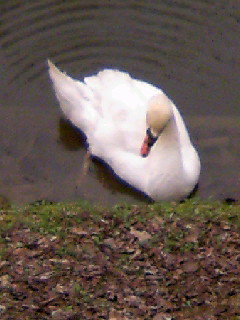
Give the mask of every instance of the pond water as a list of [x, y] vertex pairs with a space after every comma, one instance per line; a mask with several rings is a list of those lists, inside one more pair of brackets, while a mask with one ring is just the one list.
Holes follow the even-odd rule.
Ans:
[[200, 154], [202, 165], [202, 170], [198, 193], [201, 198], [223, 199], [228, 198], [240, 199], [240, 143], [239, 36], [239, 16], [240, 2], [236, 0], [164, 0], [160, 1], [130, 0], [126, 1], [108, 0], [70, 0], [66, 1], [56, 0], [29, 1], [24, 0], [0, 1], [0, 108], [1, 112], [0, 123], [1, 130], [0, 141], [0, 194], [8, 198], [12, 202], [21, 203], [43, 199], [55, 201], [64, 200], [87, 199], [94, 203], [113, 204], [119, 201], [134, 203], [145, 200], [143, 196], [121, 184], [106, 167], [96, 161], [92, 161], [88, 172], [80, 186], [76, 188], [86, 151], [82, 135], [63, 119], [47, 73], [46, 59], [51, 58], [53, 62], [73, 76], [78, 78], [95, 73], [105, 67], [116, 68], [128, 72], [133, 76], [160, 87], [171, 97], [183, 115], [193, 141]]

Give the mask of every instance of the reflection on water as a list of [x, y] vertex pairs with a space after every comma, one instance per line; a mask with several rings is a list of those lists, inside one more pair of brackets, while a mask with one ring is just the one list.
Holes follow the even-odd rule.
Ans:
[[86, 151], [84, 137], [64, 120], [55, 99], [46, 69], [46, 58], [50, 57], [59, 66], [75, 77], [82, 77], [96, 72], [105, 67], [112, 67], [130, 72], [133, 76], [161, 87], [175, 102], [183, 115], [190, 130], [191, 136], [200, 153], [203, 166], [199, 191], [200, 197], [224, 198], [228, 197], [240, 199], [240, 165], [239, 160], [240, 146], [239, 141], [240, 127], [238, 54], [239, 34], [238, 15], [240, 5], [238, 0], [209, 1], [203, 0], [147, 1], [74, 1], [44, 0], [40, 2], [21, 0], [0, 1], [1, 18], [0, 23], [0, 73], [0, 124], [2, 131], [0, 138], [1, 155], [0, 160], [0, 194], [16, 202], [34, 201], [39, 199], [60, 200], [70, 200], [82, 198], [95, 202], [111, 204], [121, 201], [133, 202], [146, 201], [142, 196], [118, 182], [111, 172], [100, 163], [95, 161], [91, 162], [89, 171], [80, 187], [76, 189], [76, 181], [82, 169], [83, 159]]

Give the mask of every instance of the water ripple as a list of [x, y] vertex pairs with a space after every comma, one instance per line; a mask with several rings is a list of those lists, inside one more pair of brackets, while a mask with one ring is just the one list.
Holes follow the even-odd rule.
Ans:
[[[239, 151], [238, 130], [230, 123], [223, 122], [224, 127], [228, 125], [224, 138], [220, 134], [216, 139], [215, 134], [219, 128], [219, 124], [216, 120], [216, 115], [239, 114], [239, 72], [237, 68], [239, 64], [239, 18], [240, 2], [236, 0], [151, 0], [130, 0], [126, 1], [112, 0], [70, 0], [66, 1], [55, 0], [30, 1], [26, 0], [0, 1], [0, 35], [1, 79], [0, 94], [2, 103], [1, 110], [6, 110], [1, 125], [2, 130], [9, 132], [8, 147], [15, 150], [17, 140], [19, 152], [23, 150], [27, 131], [27, 139], [33, 138], [42, 141], [47, 141], [49, 155], [46, 151], [46, 146], [37, 142], [34, 151], [30, 150], [28, 156], [32, 162], [32, 172], [28, 172], [27, 166], [19, 166], [14, 157], [5, 154], [5, 167], [0, 168], [0, 176], [4, 176], [14, 197], [19, 193], [19, 189], [10, 185], [24, 184], [27, 175], [39, 182], [41, 175], [33, 172], [34, 165], [38, 168], [40, 161], [45, 175], [58, 175], [60, 181], [66, 182], [66, 176], [59, 172], [63, 167], [72, 172], [72, 177], [76, 175], [72, 161], [79, 165], [79, 154], [71, 156], [71, 160], [57, 148], [56, 137], [56, 123], [58, 123], [60, 111], [54, 119], [50, 118], [57, 109], [49, 109], [53, 97], [46, 70], [46, 59], [50, 58], [61, 68], [75, 77], [89, 75], [105, 67], [116, 68], [128, 71], [135, 76], [162, 87], [177, 103], [183, 110], [196, 115], [196, 122], [192, 121], [193, 135], [206, 136], [203, 140], [198, 141], [203, 158], [203, 165], [208, 171], [202, 179], [202, 194], [224, 194], [232, 196], [239, 195], [235, 181], [239, 166], [237, 155]], [[216, 157], [209, 154], [209, 144], [215, 141], [230, 141], [234, 147], [234, 153], [229, 145], [214, 145], [214, 150], [220, 154]], [[224, 175], [221, 165], [216, 162], [221, 155], [222, 161], [229, 161], [228, 172]], [[113, 193], [102, 190], [95, 178], [91, 177], [100, 195], [103, 191], [110, 199]], [[49, 183], [52, 194], [56, 195], [55, 190], [61, 190], [61, 183]], [[209, 116], [199, 124], [199, 113]], [[215, 174], [223, 183], [211, 182]], [[42, 187], [36, 183], [34, 188], [41, 194]], [[73, 198], [73, 191], [69, 191], [67, 198]], [[68, 189], [74, 188], [69, 181]], [[63, 193], [55, 198], [62, 199]], [[4, 99], [11, 101], [9, 106]], [[90, 182], [89, 190], [93, 189]], [[15, 137], [15, 131], [20, 133]], [[6, 143], [5, 137], [1, 140]], [[46, 118], [44, 110], [48, 113]]]
[[[191, 36], [193, 26], [197, 27], [200, 34], [206, 18], [206, 11], [209, 15], [216, 10], [216, 5], [209, 9], [209, 1], [193, 1], [185, 0], [167, 1], [146, 3], [145, 1], [130, 1], [126, 3], [102, 1], [100, 6], [96, 1], [81, 2], [77, 1], [60, 2], [55, 0], [46, 0], [42, 3], [15, 1], [14, 5], [10, 3], [3, 8], [1, 20], [1, 45], [8, 57], [9, 65], [13, 71], [12, 82], [22, 77], [26, 81], [33, 79], [43, 72], [42, 62], [48, 56], [55, 57], [59, 61], [75, 61], [78, 57], [85, 60], [84, 62], [92, 64], [94, 59], [99, 62], [99, 56], [103, 55], [111, 60], [115, 57], [133, 60], [132, 55], [140, 63], [158, 63], [163, 64], [164, 59], [177, 57], [177, 52], [174, 47], [188, 46], [186, 36]], [[189, 46], [188, 49], [189, 60], [194, 59], [195, 55]], [[135, 54], [133, 48], [137, 49]]]

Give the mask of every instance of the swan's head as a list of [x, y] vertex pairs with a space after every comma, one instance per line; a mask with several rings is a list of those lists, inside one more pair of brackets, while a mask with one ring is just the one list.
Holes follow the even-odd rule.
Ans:
[[172, 116], [172, 107], [170, 101], [165, 94], [160, 93], [152, 97], [149, 102], [148, 107], [146, 119], [147, 127], [146, 137], [145, 138], [141, 148], [141, 156], [146, 157], [149, 153], [151, 148], [163, 131], [167, 125]]

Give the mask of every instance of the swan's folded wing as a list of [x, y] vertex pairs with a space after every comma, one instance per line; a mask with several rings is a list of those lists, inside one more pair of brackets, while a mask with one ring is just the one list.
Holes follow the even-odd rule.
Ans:
[[91, 105], [93, 105], [94, 95], [90, 88], [85, 84], [79, 81], [73, 79], [68, 76], [64, 73], [59, 70], [54, 64], [48, 61], [49, 69], [49, 74], [52, 81], [55, 92], [61, 108], [66, 118], [70, 120], [73, 124], [81, 129], [88, 136], [88, 130], [94, 130], [96, 124], [98, 120], [98, 115]]

